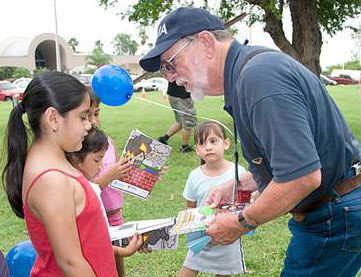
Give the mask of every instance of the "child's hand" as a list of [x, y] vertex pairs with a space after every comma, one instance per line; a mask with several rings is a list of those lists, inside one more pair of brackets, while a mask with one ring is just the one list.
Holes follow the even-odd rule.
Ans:
[[162, 181], [162, 176], [160, 176], [167, 173], [169, 168], [168, 166], [164, 166], [158, 173], [157, 177], [157, 181]]
[[116, 163], [112, 165], [107, 169], [106, 173], [109, 177], [111, 181], [118, 179], [128, 173], [131, 167], [131, 166], [128, 160], [126, 159], [119, 159]]
[[137, 233], [136, 232], [132, 238], [129, 243], [127, 247], [125, 248], [126, 254], [126, 256], [129, 256], [135, 253], [143, 244], [143, 240], [142, 236]]
[[138, 252], [145, 254], [148, 254], [152, 252], [153, 251], [149, 248], [143, 245], [139, 248]]

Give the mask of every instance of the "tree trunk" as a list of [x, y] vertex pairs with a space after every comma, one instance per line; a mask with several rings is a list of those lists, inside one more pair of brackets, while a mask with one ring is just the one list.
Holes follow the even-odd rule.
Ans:
[[[321, 73], [321, 69], [319, 61], [322, 43], [322, 35], [318, 24], [317, 13], [316, 0], [290, 0], [289, 4], [292, 20], [293, 29], [292, 44], [287, 40], [284, 34], [282, 20], [277, 18], [277, 17], [269, 8], [270, 0], [246, 0], [251, 4], [259, 5], [265, 12], [265, 26], [264, 30], [269, 33], [277, 47], [282, 51], [288, 54], [303, 64], [318, 76]], [[278, 11], [282, 14], [282, 10]]]
[[301, 58], [301, 62], [313, 72], [317, 75], [320, 75], [321, 71], [320, 62], [320, 56], [322, 44], [322, 36], [318, 22], [317, 13], [316, 0], [305, 0], [301, 1], [297, 0], [293, 0], [289, 3], [292, 20], [293, 28], [292, 44], [294, 48], [297, 52]]

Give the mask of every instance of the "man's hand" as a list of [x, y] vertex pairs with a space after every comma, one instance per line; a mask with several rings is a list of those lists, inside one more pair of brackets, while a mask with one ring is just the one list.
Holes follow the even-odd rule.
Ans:
[[232, 179], [215, 188], [212, 188], [205, 202], [205, 206], [210, 206], [214, 208], [220, 205], [219, 204], [232, 202], [234, 189], [235, 181], [236, 180]]
[[221, 213], [216, 215], [215, 219], [211, 222], [208, 223], [210, 227], [206, 230], [206, 234], [212, 237], [212, 243], [217, 244], [229, 244], [233, 242], [237, 239], [243, 234], [249, 232], [250, 230], [243, 228], [238, 221], [238, 214], [233, 214]]
[[240, 181], [239, 185], [239, 189], [244, 190], [249, 190], [253, 192], [257, 190], [257, 185], [253, 178], [252, 173], [249, 171], [248, 170], [245, 174], [241, 174], [239, 177], [239, 181]]

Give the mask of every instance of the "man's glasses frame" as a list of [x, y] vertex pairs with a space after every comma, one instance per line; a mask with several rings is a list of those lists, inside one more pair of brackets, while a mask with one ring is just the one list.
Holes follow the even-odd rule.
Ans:
[[160, 67], [160, 71], [164, 76], [167, 74], [175, 74], [176, 72], [176, 68], [174, 64], [173, 65], [173, 60], [183, 51], [187, 48], [186, 47], [190, 45], [194, 40], [195, 39], [190, 39], [180, 48], [168, 59], [162, 61]]

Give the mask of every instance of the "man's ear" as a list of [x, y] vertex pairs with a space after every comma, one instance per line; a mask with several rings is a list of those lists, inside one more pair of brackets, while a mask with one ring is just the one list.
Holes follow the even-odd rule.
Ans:
[[216, 44], [216, 40], [212, 33], [208, 31], [203, 31], [198, 34], [198, 39], [202, 45], [205, 51], [203, 52], [205, 53], [207, 58], [213, 58], [215, 54]]
[[231, 139], [227, 138], [224, 140], [224, 144], [225, 150], [228, 150], [230, 146], [230, 140]]
[[50, 128], [53, 132], [56, 132], [58, 130], [59, 126], [59, 118], [60, 116], [57, 110], [53, 107], [48, 107], [50, 108], [47, 108], [44, 114], [44, 118], [45, 122]]

